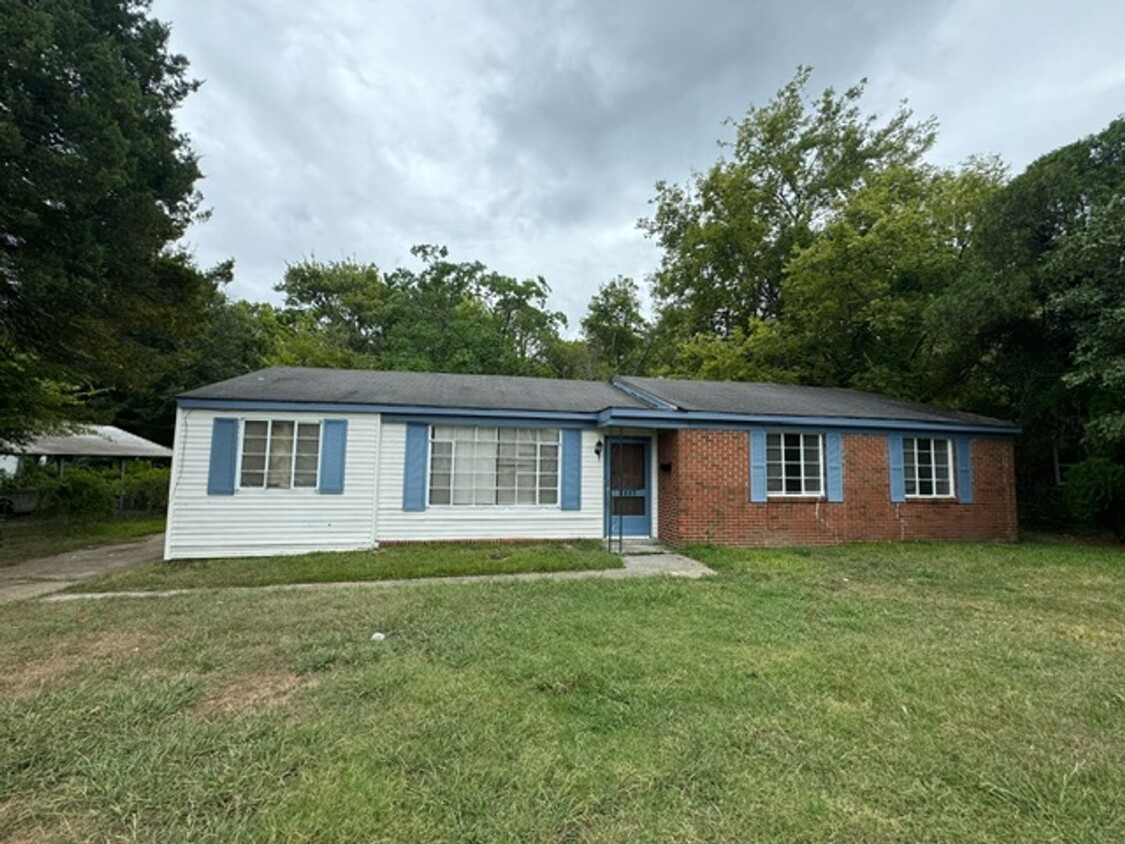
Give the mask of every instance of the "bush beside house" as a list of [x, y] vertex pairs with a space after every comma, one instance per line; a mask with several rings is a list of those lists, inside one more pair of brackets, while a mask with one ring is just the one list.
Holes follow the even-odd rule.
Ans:
[[106, 519], [118, 515], [163, 512], [167, 505], [170, 470], [141, 460], [127, 465], [123, 473], [118, 467], [101, 467], [93, 465], [69, 464], [61, 475], [54, 468], [26, 462], [16, 473], [0, 479], [0, 499], [15, 501], [17, 497], [39, 515], [59, 517], [78, 522]]

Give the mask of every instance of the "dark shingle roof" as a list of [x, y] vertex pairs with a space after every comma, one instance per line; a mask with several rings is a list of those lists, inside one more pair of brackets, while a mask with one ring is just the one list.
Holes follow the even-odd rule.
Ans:
[[625, 391], [640, 391], [673, 406], [673, 410], [745, 415], [865, 419], [995, 427], [1014, 430], [1013, 424], [998, 419], [847, 389], [757, 383], [694, 381], [636, 377], [616, 378], [614, 383], [505, 376], [274, 367], [213, 384], [183, 394], [181, 398], [333, 404], [357, 404], [427, 408], [589, 413], [610, 409], [653, 409], [655, 405]]
[[993, 426], [1004, 428], [1014, 427], [1011, 423], [985, 416], [848, 389], [761, 383], [694, 381], [639, 377], [617, 378], [624, 386], [631, 386], [687, 411], [757, 415], [835, 417]]
[[185, 393], [184, 398], [347, 404], [367, 404], [423, 407], [596, 413], [609, 407], [648, 407], [605, 382], [597, 382], [503, 376], [275, 367], [226, 380]]

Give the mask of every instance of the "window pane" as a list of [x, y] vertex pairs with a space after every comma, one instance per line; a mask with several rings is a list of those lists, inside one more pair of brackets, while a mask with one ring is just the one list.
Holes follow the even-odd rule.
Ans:
[[267, 435], [268, 431], [268, 422], [255, 420], [247, 420], [244, 426], [244, 436], [248, 438], [252, 437], [264, 439]]
[[932, 480], [927, 478], [928, 479], [920, 479], [918, 485], [919, 495], [928, 496], [932, 496], [934, 493], [934, 485]]
[[539, 503], [544, 505], [551, 504], [556, 504], [558, 500], [558, 496], [557, 489], [553, 488], [549, 489], [545, 489], [541, 490]]
[[553, 489], [557, 487], [558, 483], [558, 479], [557, 475], [551, 474], [545, 474], [540, 476], [540, 482], [539, 484], [541, 489]]
[[796, 475], [785, 477], [785, 492], [789, 494], [801, 494], [801, 483], [800, 478]]
[[243, 471], [241, 477], [241, 485], [245, 487], [262, 487], [264, 483], [265, 475], [264, 471]]
[[818, 494], [821, 492], [820, 479], [816, 478], [810, 480], [806, 480], [805, 487], [805, 494]]
[[905, 495], [917, 495], [917, 483], [914, 477], [908, 475], [905, 480]]
[[271, 425], [271, 430], [266, 485], [270, 488], [289, 488], [291, 484], [291, 478], [294, 443], [293, 439], [294, 429], [294, 423], [290, 421], [282, 421], [274, 420]]
[[434, 426], [432, 430], [432, 439], [436, 441], [440, 440], [444, 440], [448, 441], [453, 439], [455, 435], [456, 429], [450, 426]]
[[497, 495], [496, 502], [500, 505], [511, 505], [515, 503], [515, 497], [516, 495], [514, 487], [510, 488], [502, 488], [497, 490]]
[[247, 471], [264, 472], [266, 459], [264, 453], [256, 454], [243, 453], [242, 467], [243, 471]]
[[950, 482], [947, 480], [938, 480], [935, 485], [936, 494], [940, 496], [947, 496], [951, 494]]
[[944, 467], [948, 465], [948, 461], [949, 455], [947, 441], [938, 440], [934, 448], [934, 461], [935, 465]]
[[430, 504], [435, 505], [446, 505], [450, 504], [451, 498], [451, 493], [449, 489], [440, 489], [432, 488], [430, 491]]

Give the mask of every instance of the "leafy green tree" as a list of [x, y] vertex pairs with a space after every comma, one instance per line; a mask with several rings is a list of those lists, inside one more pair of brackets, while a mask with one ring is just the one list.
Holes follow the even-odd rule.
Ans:
[[1038, 159], [987, 203], [977, 237], [984, 272], [976, 285], [990, 305], [962, 323], [963, 334], [974, 341], [974, 353], [991, 364], [993, 378], [1004, 386], [1008, 408], [1024, 427], [1022, 462], [1028, 470], [1053, 479], [1052, 452], [1085, 450], [1125, 459], [1125, 398], [1122, 391], [1125, 379], [1125, 274], [1121, 261], [1125, 240], [1125, 119], [1116, 120], [1098, 134], [1063, 147]]
[[173, 112], [198, 83], [188, 78], [186, 59], [168, 51], [168, 27], [148, 16], [149, 0], [54, 0], [34, 3], [0, 0], [0, 255], [0, 350], [13, 365], [0, 366], [0, 392], [19, 397], [20, 414], [2, 414], [0, 439], [18, 439], [69, 410], [62, 400], [76, 389], [130, 389], [143, 387], [175, 361], [167, 353], [178, 336], [202, 329], [207, 298], [215, 287], [212, 277], [195, 269], [187, 255], [169, 248], [199, 216], [195, 183], [200, 174], [187, 139], [174, 128]]
[[632, 278], [620, 276], [601, 285], [588, 304], [586, 313], [581, 322], [582, 335], [602, 374], [640, 374], [643, 368], [649, 326], [642, 314], [638, 286]]
[[841, 200], [855, 193], [876, 174], [917, 164], [934, 140], [934, 122], [913, 123], [911, 112], [902, 106], [886, 123], [860, 113], [864, 82], [838, 94], [830, 88], [814, 100], [805, 95], [812, 69], [802, 67], [765, 107], [753, 107], [735, 126], [735, 141], [722, 144], [730, 155], [722, 157], [705, 173], [695, 175], [685, 186], [658, 181], [654, 216], [640, 221], [640, 226], [664, 251], [653, 283], [661, 317], [683, 339], [702, 333], [729, 336], [748, 327], [751, 320], [779, 317], [782, 307], [781, 286], [787, 262], [794, 251], [807, 248], [834, 215]]
[[712, 378], [775, 381], [866, 389], [917, 399], [955, 401], [963, 381], [960, 333], [952, 323], [952, 313], [962, 304], [963, 278], [973, 270], [972, 239], [983, 204], [1001, 185], [1004, 171], [997, 161], [983, 158], [953, 172], [916, 165], [895, 167], [869, 177], [866, 184], [832, 208], [832, 218], [805, 248], [795, 250], [786, 263], [780, 292], [781, 316], [750, 319], [748, 327], [736, 329], [731, 336], [699, 335], [681, 347], [678, 368]]
[[385, 275], [377, 267], [351, 262], [321, 263], [309, 260], [289, 267], [277, 289], [285, 294], [285, 311], [302, 316], [301, 320], [290, 319], [290, 327], [299, 328], [306, 344], [318, 333], [324, 342], [322, 353], [334, 348], [349, 352], [350, 365], [366, 365], [387, 369], [505, 374], [549, 374], [549, 354], [566, 319], [545, 307], [549, 289], [543, 278], [519, 280], [491, 271], [479, 262], [451, 262], [444, 247], [416, 246], [411, 252], [424, 263], [420, 271], [401, 267]]

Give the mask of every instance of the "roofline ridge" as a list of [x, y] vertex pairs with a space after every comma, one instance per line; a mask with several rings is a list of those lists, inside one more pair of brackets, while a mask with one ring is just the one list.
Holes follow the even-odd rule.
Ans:
[[610, 386], [614, 387], [629, 396], [650, 405], [653, 409], [675, 411], [682, 410], [678, 406], [630, 383], [623, 376], [615, 375], [609, 381]]

